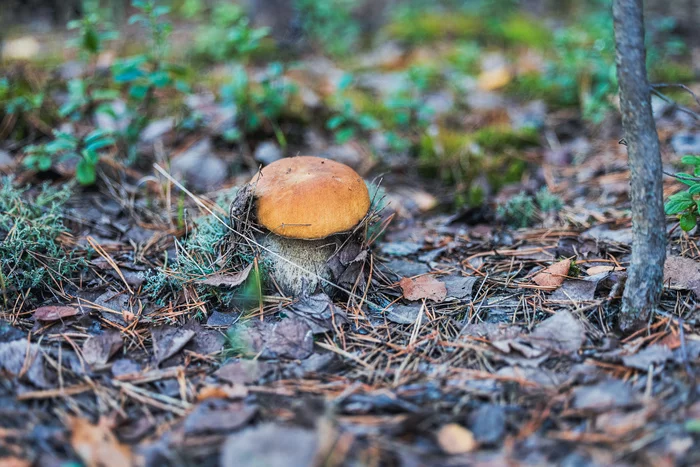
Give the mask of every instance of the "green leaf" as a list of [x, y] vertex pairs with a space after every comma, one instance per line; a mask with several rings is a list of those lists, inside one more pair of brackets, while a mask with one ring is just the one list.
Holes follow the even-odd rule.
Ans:
[[51, 157], [47, 156], [39, 156], [37, 160], [37, 165], [39, 170], [42, 171], [46, 171], [50, 169], [52, 165], [52, 161]]
[[160, 89], [168, 85], [172, 81], [168, 73], [164, 71], [158, 71], [150, 74], [148, 78], [152, 85]]
[[695, 195], [700, 194], [700, 183], [696, 182], [695, 183], [695, 184], [689, 187], [691, 188], [688, 189], [688, 193], [692, 195]]
[[129, 90], [129, 96], [136, 100], [142, 101], [146, 97], [148, 90], [151, 86], [143, 85], [134, 85]]
[[111, 146], [115, 144], [115, 139], [108, 137], [101, 139], [97, 140], [86, 146], [86, 150], [91, 151], [97, 151], [100, 149]]
[[341, 144], [345, 143], [354, 137], [354, 133], [355, 133], [353, 128], [347, 128], [339, 130], [335, 135], [335, 138], [337, 143]]
[[341, 115], [337, 115], [332, 117], [327, 121], [326, 126], [328, 129], [333, 130], [337, 129], [341, 125], [345, 122], [345, 118]]
[[95, 183], [96, 179], [96, 174], [95, 165], [89, 161], [83, 158], [79, 162], [76, 168], [76, 178], [80, 184], [85, 185], [91, 185]]
[[685, 430], [692, 433], [700, 433], [700, 419], [690, 419], [692, 420], [687, 420], [685, 424]]
[[686, 155], [681, 158], [681, 162], [682, 164], [695, 165], [700, 165], [700, 156], [694, 155]]
[[675, 214], [681, 213], [695, 204], [693, 199], [691, 195], [687, 192], [680, 192], [682, 193], [677, 193], [669, 197], [665, 205], [665, 212], [670, 215]]
[[338, 91], [343, 91], [347, 89], [352, 83], [353, 82], [353, 78], [352, 74], [346, 73], [341, 78], [338, 83]]
[[377, 129], [379, 126], [379, 122], [375, 118], [367, 114], [363, 114], [358, 117], [358, 122], [362, 128], [366, 130]]
[[88, 29], [84, 31], [82, 45], [83, 49], [92, 54], [96, 54], [100, 48], [100, 40], [99, 36], [97, 32], [93, 27], [89, 27]]
[[93, 100], [97, 101], [116, 100], [120, 95], [118, 91], [109, 89], [97, 89], [92, 92], [92, 96]]
[[687, 232], [693, 229], [697, 224], [697, 213], [693, 212], [686, 212], [680, 216], [679, 220], [680, 226], [683, 230]]

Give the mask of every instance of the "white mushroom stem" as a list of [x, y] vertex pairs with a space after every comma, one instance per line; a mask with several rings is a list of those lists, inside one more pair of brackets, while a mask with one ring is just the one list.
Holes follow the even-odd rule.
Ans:
[[326, 285], [319, 277], [329, 281], [332, 277], [327, 262], [336, 250], [336, 243], [332, 237], [316, 240], [290, 239], [270, 233], [257, 239], [262, 245], [275, 253], [287, 259], [289, 262], [283, 260], [268, 252], [263, 251], [262, 256], [264, 261], [271, 269], [270, 274], [285, 295], [296, 296], [301, 295], [305, 282], [307, 291], [312, 293], [321, 285], [322, 287]]

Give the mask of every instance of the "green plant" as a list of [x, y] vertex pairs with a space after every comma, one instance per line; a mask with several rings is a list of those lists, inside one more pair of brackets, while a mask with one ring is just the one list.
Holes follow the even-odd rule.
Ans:
[[336, 142], [342, 144], [357, 136], [360, 133], [378, 129], [381, 125], [372, 115], [358, 111], [346, 92], [350, 87], [353, 81], [352, 75], [346, 74], [341, 78], [336, 92], [332, 99], [332, 105], [334, 109], [334, 114], [326, 123], [326, 128], [334, 132]]
[[98, 1], [85, 1], [84, 6], [85, 11], [81, 19], [70, 21], [67, 26], [68, 29], [77, 31], [77, 37], [68, 43], [72, 46], [78, 48], [82, 60], [88, 71], [85, 77], [71, 79], [67, 84], [68, 88], [68, 100], [59, 108], [59, 116], [64, 117], [69, 117], [73, 120], [80, 120], [101, 104], [119, 98], [119, 91], [101, 88], [96, 64], [99, 55], [104, 49], [106, 43], [117, 38], [118, 34], [112, 30], [110, 24], [100, 12]]
[[270, 63], [264, 73], [258, 76], [257, 82], [253, 82], [250, 75], [244, 66], [240, 65], [233, 67], [230, 82], [221, 87], [221, 97], [224, 104], [234, 106], [236, 111], [235, 125], [227, 130], [223, 136], [230, 141], [238, 141], [246, 134], [258, 130], [266, 125], [272, 129], [282, 147], [286, 145], [286, 140], [279, 127], [278, 121], [287, 107], [290, 99], [297, 91], [296, 86], [286, 80], [283, 74], [283, 66], [279, 63]]
[[536, 193], [534, 197], [523, 192], [512, 197], [502, 205], [498, 206], [497, 213], [507, 224], [517, 228], [523, 228], [534, 224], [538, 219], [542, 219], [546, 214], [558, 212], [563, 206], [562, 200], [557, 196], [549, 192], [546, 187], [544, 187]]
[[532, 197], [522, 192], [512, 197], [505, 203], [499, 206], [497, 210], [498, 215], [504, 219], [510, 225], [520, 228], [528, 227], [534, 221], [536, 214], [536, 207]]
[[44, 184], [38, 192], [31, 193], [27, 188], [17, 188], [11, 178], [5, 177], [0, 180], [0, 287], [5, 307], [12, 307], [15, 303], [14, 296], [26, 295], [30, 292], [38, 293], [49, 288], [59, 288], [59, 279], [69, 280], [75, 277], [85, 263], [67, 253], [58, 238], [67, 231], [63, 223], [62, 207], [71, 195], [71, 189], [69, 184], [58, 190]]
[[96, 167], [100, 157], [100, 150], [113, 145], [115, 142], [108, 132], [101, 130], [94, 130], [82, 139], [67, 133], [56, 131], [53, 140], [44, 144], [28, 146], [25, 150], [27, 155], [24, 159], [24, 163], [27, 168], [43, 171], [49, 170], [54, 163], [77, 158], [76, 179], [81, 185], [92, 185], [96, 180]]
[[136, 154], [136, 143], [144, 129], [154, 116], [156, 102], [155, 93], [169, 88], [188, 93], [189, 88], [182, 78], [186, 75], [186, 68], [178, 64], [167, 61], [168, 39], [172, 29], [172, 24], [164, 20], [170, 9], [154, 0], [133, 0], [131, 4], [141, 12], [130, 16], [129, 24], [140, 24], [148, 34], [149, 38], [148, 48], [144, 53], [122, 59], [112, 65], [113, 80], [118, 84], [127, 86], [129, 98], [127, 102], [129, 118], [129, 123], [123, 136], [130, 160], [134, 161]]
[[[226, 273], [234, 264], [247, 265], [254, 261], [254, 257], [238, 252], [231, 255], [227, 254], [225, 246], [230, 232], [228, 221], [224, 224], [212, 214], [195, 219], [194, 228], [185, 239], [176, 243], [177, 257], [170, 261], [166, 260], [164, 265], [144, 274], [145, 282], [144, 289], [159, 305], [164, 305], [170, 300], [176, 299], [184, 288], [190, 288], [197, 293], [198, 300], [227, 307], [247, 302], [254, 290], [259, 290], [261, 278], [257, 275], [265, 271], [262, 262], [257, 270], [252, 270], [244, 283], [235, 288], [219, 287], [202, 283], [208, 275]], [[217, 204], [227, 210], [237, 191], [232, 190], [217, 200]], [[260, 295], [255, 291], [255, 296]]]
[[685, 231], [690, 231], [697, 225], [700, 208], [700, 178], [700, 156], [692, 155], [686, 155], [681, 158], [682, 163], [692, 166], [692, 170], [691, 175], [683, 173], [676, 174], [676, 179], [688, 186], [687, 190], [671, 195], [668, 199], [665, 205], [665, 214], [678, 216], [681, 228]]
[[209, 24], [199, 30], [195, 38], [194, 51], [196, 55], [220, 62], [234, 59], [238, 61], [244, 61], [259, 48], [263, 39], [269, 35], [269, 28], [251, 28], [249, 19], [244, 13], [243, 8], [237, 4], [225, 3], [220, 3], [213, 8], [210, 19]]
[[299, 11], [302, 22], [301, 26], [304, 32], [317, 46], [335, 56], [345, 56], [356, 50], [360, 39], [360, 26], [353, 16], [353, 11], [357, 4], [357, 0], [328, 0], [324, 1], [310, 0], [295, 0], [295, 4]]

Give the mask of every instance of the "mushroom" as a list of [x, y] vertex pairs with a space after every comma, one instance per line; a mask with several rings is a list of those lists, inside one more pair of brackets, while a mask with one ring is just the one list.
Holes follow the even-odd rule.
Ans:
[[324, 286], [332, 279], [328, 261], [338, 248], [364, 219], [370, 209], [370, 198], [368, 189], [362, 178], [351, 168], [338, 162], [313, 156], [301, 156], [281, 159], [265, 167], [252, 179], [250, 186], [252, 190], [257, 221], [265, 229], [256, 239], [268, 250], [277, 254], [263, 254], [272, 276], [283, 292], [295, 296], [300, 295], [303, 291], [314, 292], [319, 285]]

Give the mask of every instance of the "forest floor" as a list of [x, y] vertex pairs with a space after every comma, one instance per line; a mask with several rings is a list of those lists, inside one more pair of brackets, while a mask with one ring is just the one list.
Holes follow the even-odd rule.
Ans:
[[[595, 124], [582, 120], [580, 108], [512, 92], [514, 82], [541, 66], [536, 50], [492, 51], [480, 58], [474, 76], [454, 74], [460, 62], [446, 44], [421, 46], [394, 41], [362, 53], [353, 62], [352, 84], [339, 64], [316, 54], [303, 55], [281, 75], [262, 82], [264, 105], [275, 105], [269, 94], [286, 92], [281, 80], [297, 88], [283, 112], [253, 128], [240, 115], [266, 111], [221, 103], [209, 89], [237, 72], [222, 65], [209, 66], [183, 98], [170, 89], [158, 94], [157, 110], [138, 137], [136, 162], [120, 157], [118, 144], [102, 153], [93, 186], [76, 185], [76, 160], [54, 161], [48, 171], [27, 167], [27, 145], [48, 138], [43, 110], [2, 120], [2, 171], [15, 177], [3, 181], [4, 210], [17, 223], [0, 225], [5, 247], [24, 249], [34, 262], [10, 264], [3, 249], [3, 308], [0, 317], [0, 465], [165, 465], [568, 465], [698, 465], [700, 461], [700, 402], [697, 375], [700, 358], [700, 253], [695, 230], [682, 231], [675, 216], [668, 218], [669, 241], [662, 300], [646, 327], [627, 335], [618, 332], [617, 317], [631, 250], [628, 162], [619, 119], [614, 112]], [[348, 164], [379, 188], [378, 215], [351, 295], [316, 293], [294, 298], [275, 293], [257, 259], [245, 270], [222, 253], [229, 229], [228, 204], [263, 164], [299, 153], [322, 156]], [[681, 155], [700, 152], [700, 136], [693, 113], [656, 97], [653, 101], [666, 169], [672, 173]], [[32, 83], [61, 82], [81, 73], [80, 64], [67, 59], [47, 78], [24, 63], [7, 68], [7, 77]], [[114, 100], [111, 115], [62, 122], [62, 130], [78, 135], [94, 128], [124, 128], [124, 101]], [[56, 220], [65, 227], [53, 240], [68, 260], [81, 263], [68, 274], [39, 238], [30, 242], [32, 222], [48, 224]], [[41, 182], [68, 183], [69, 191], [41, 204]], [[11, 288], [10, 280], [34, 277], [28, 267], [41, 269], [42, 287]], [[411, 99], [374, 109], [369, 95]], [[268, 63], [252, 62], [247, 77], [269, 76]], [[666, 197], [683, 186], [668, 176]], [[232, 128], [247, 133], [231, 143]], [[340, 114], [337, 127], [323, 121]], [[374, 120], [392, 131], [379, 133]], [[13, 236], [26, 235], [18, 248]], [[407, 121], [389, 120], [401, 112]], [[22, 194], [13, 187], [31, 184]]]

